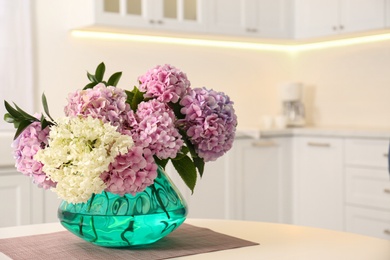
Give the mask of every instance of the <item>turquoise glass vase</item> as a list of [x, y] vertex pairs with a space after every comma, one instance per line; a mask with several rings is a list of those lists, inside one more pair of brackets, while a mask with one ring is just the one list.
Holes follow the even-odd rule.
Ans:
[[183, 223], [187, 214], [187, 206], [185, 201], [180, 193], [173, 183], [163, 170], [159, 167], [158, 175], [153, 184], [134, 196], [130, 194], [122, 196], [105, 191], [100, 194], [95, 194], [85, 203], [74, 204], [63, 201], [58, 208], [58, 216], [61, 224], [68, 230], [79, 237], [87, 241], [100, 246], [109, 247], [124, 247], [142, 245], [153, 243], [169, 234]]

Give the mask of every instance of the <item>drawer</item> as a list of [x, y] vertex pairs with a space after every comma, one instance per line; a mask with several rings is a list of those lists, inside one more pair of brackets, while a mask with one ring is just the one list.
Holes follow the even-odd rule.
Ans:
[[386, 169], [370, 168], [357, 168], [347, 167], [345, 171], [346, 175], [346, 179], [345, 183], [346, 201], [354, 204], [371, 207], [376, 207], [384, 209], [390, 209], [390, 179], [389, 174]]
[[384, 239], [390, 240], [390, 211], [386, 211], [374, 210], [370, 209], [347, 206], [345, 213], [345, 223], [346, 231], [379, 238]]
[[388, 168], [388, 158], [389, 140], [385, 139], [379, 139], [375, 140], [371, 139], [347, 139], [345, 142], [345, 161], [347, 165], [364, 166]]

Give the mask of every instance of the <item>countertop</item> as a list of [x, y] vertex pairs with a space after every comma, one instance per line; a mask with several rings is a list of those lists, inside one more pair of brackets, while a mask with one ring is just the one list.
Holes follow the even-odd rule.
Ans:
[[344, 127], [290, 127], [282, 129], [278, 129], [274, 128], [270, 129], [266, 129], [258, 127], [239, 127], [237, 130], [237, 138], [242, 138], [249, 137], [257, 139], [263, 137], [271, 137], [294, 136], [308, 136], [329, 137], [352, 138], [371, 138], [386, 139], [390, 139], [390, 128], [374, 128]]
[[[186, 223], [201, 227], [205, 227], [224, 234], [259, 243], [259, 245], [239, 248], [176, 258], [177, 259], [237, 259], [244, 258], [249, 260], [254, 259], [271, 259], [276, 260], [281, 259], [298, 260], [343, 260], [347, 259], [360, 260], [390, 260], [390, 241], [376, 238], [349, 233], [323, 229], [283, 224], [260, 222], [225, 220], [187, 219]], [[0, 238], [4, 238], [56, 232], [65, 229], [58, 223], [45, 224], [0, 228]], [[10, 259], [8, 258], [0, 253], [0, 259]]]

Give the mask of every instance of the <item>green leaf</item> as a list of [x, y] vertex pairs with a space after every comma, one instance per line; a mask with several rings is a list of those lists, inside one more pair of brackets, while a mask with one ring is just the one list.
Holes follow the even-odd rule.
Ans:
[[122, 72], [117, 72], [115, 73], [111, 76], [107, 82], [107, 86], [117, 86], [118, 83], [122, 75]]
[[90, 81], [95, 83], [99, 83], [94, 75], [93, 75], [88, 72], [87, 71], [87, 76]]
[[127, 98], [126, 103], [128, 103], [133, 111], [134, 111], [137, 109], [139, 102], [140, 104], [143, 100], [144, 102], [143, 92], [140, 92], [138, 88], [136, 87], [135, 86], [131, 92], [127, 91], [126, 90]]
[[14, 137], [14, 141], [28, 126], [32, 123], [34, 122], [29, 120], [28, 120], [25, 120], [21, 121], [18, 127]]
[[4, 100], [4, 104], [6, 109], [11, 116], [16, 119], [17, 118], [22, 118], [21, 114], [11, 106], [8, 102]]
[[15, 120], [9, 113], [5, 113], [7, 114], [4, 114], [4, 121], [6, 121], [8, 123], [14, 123], [15, 121]]
[[49, 110], [46, 97], [44, 93], [42, 95], [42, 102], [44, 110], [47, 116], [53, 121], [55, 120], [51, 117], [51, 116], [49, 112]]
[[197, 157], [192, 157], [193, 160], [196, 168], [198, 169], [199, 175], [202, 177], [203, 176], [204, 168], [205, 163], [203, 158]]
[[181, 113], [181, 110], [182, 106], [177, 102], [178, 103], [173, 103], [171, 102], [167, 104], [172, 108], [172, 109], [174, 112], [175, 116], [179, 119], [184, 119], [185, 117], [185, 115]]
[[192, 160], [187, 156], [186, 156], [179, 160], [172, 160], [172, 163], [174, 167], [181, 177], [185, 183], [193, 193], [195, 187], [197, 176], [196, 169]]
[[85, 90], [90, 88], [94, 88], [92, 87], [96, 86], [97, 83], [93, 82], [89, 83], [82, 89]]
[[98, 82], [102, 82], [104, 76], [105, 70], [105, 65], [103, 62], [99, 64], [96, 69], [95, 73], [95, 77]]
[[160, 159], [156, 156], [154, 156], [154, 161], [155, 159], [156, 164], [160, 166], [165, 170], [165, 168], [169, 160], [170, 159]]
[[23, 117], [24, 119], [28, 119], [32, 121], [38, 121], [38, 119], [31, 115], [26, 112], [19, 107], [14, 103], [15, 107], [18, 111]]

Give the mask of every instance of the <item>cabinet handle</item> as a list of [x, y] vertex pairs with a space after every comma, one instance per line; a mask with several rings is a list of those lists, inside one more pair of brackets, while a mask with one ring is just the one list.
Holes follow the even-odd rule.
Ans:
[[149, 20], [149, 23], [154, 24], [156, 22], [153, 20]]
[[339, 27], [340, 30], [343, 30], [344, 28], [343, 24], [342, 26], [341, 24]]
[[328, 143], [310, 142], [307, 143], [308, 146], [323, 147], [330, 147], [330, 144]]
[[387, 153], [382, 154], [385, 156], [383, 157], [389, 157], [389, 154]]
[[254, 141], [256, 142], [252, 142], [252, 146], [255, 147], [270, 147], [277, 146], [277, 144], [275, 142], [271, 141]]
[[332, 28], [334, 32], [335, 31], [338, 29], [337, 26], [333, 26]]
[[386, 188], [384, 189], [384, 193], [386, 193], [390, 194], [390, 189]]
[[159, 24], [163, 24], [163, 21], [162, 20], [158, 20], [157, 23]]
[[383, 234], [390, 235], [390, 229], [385, 229], [383, 232], [385, 233]]

